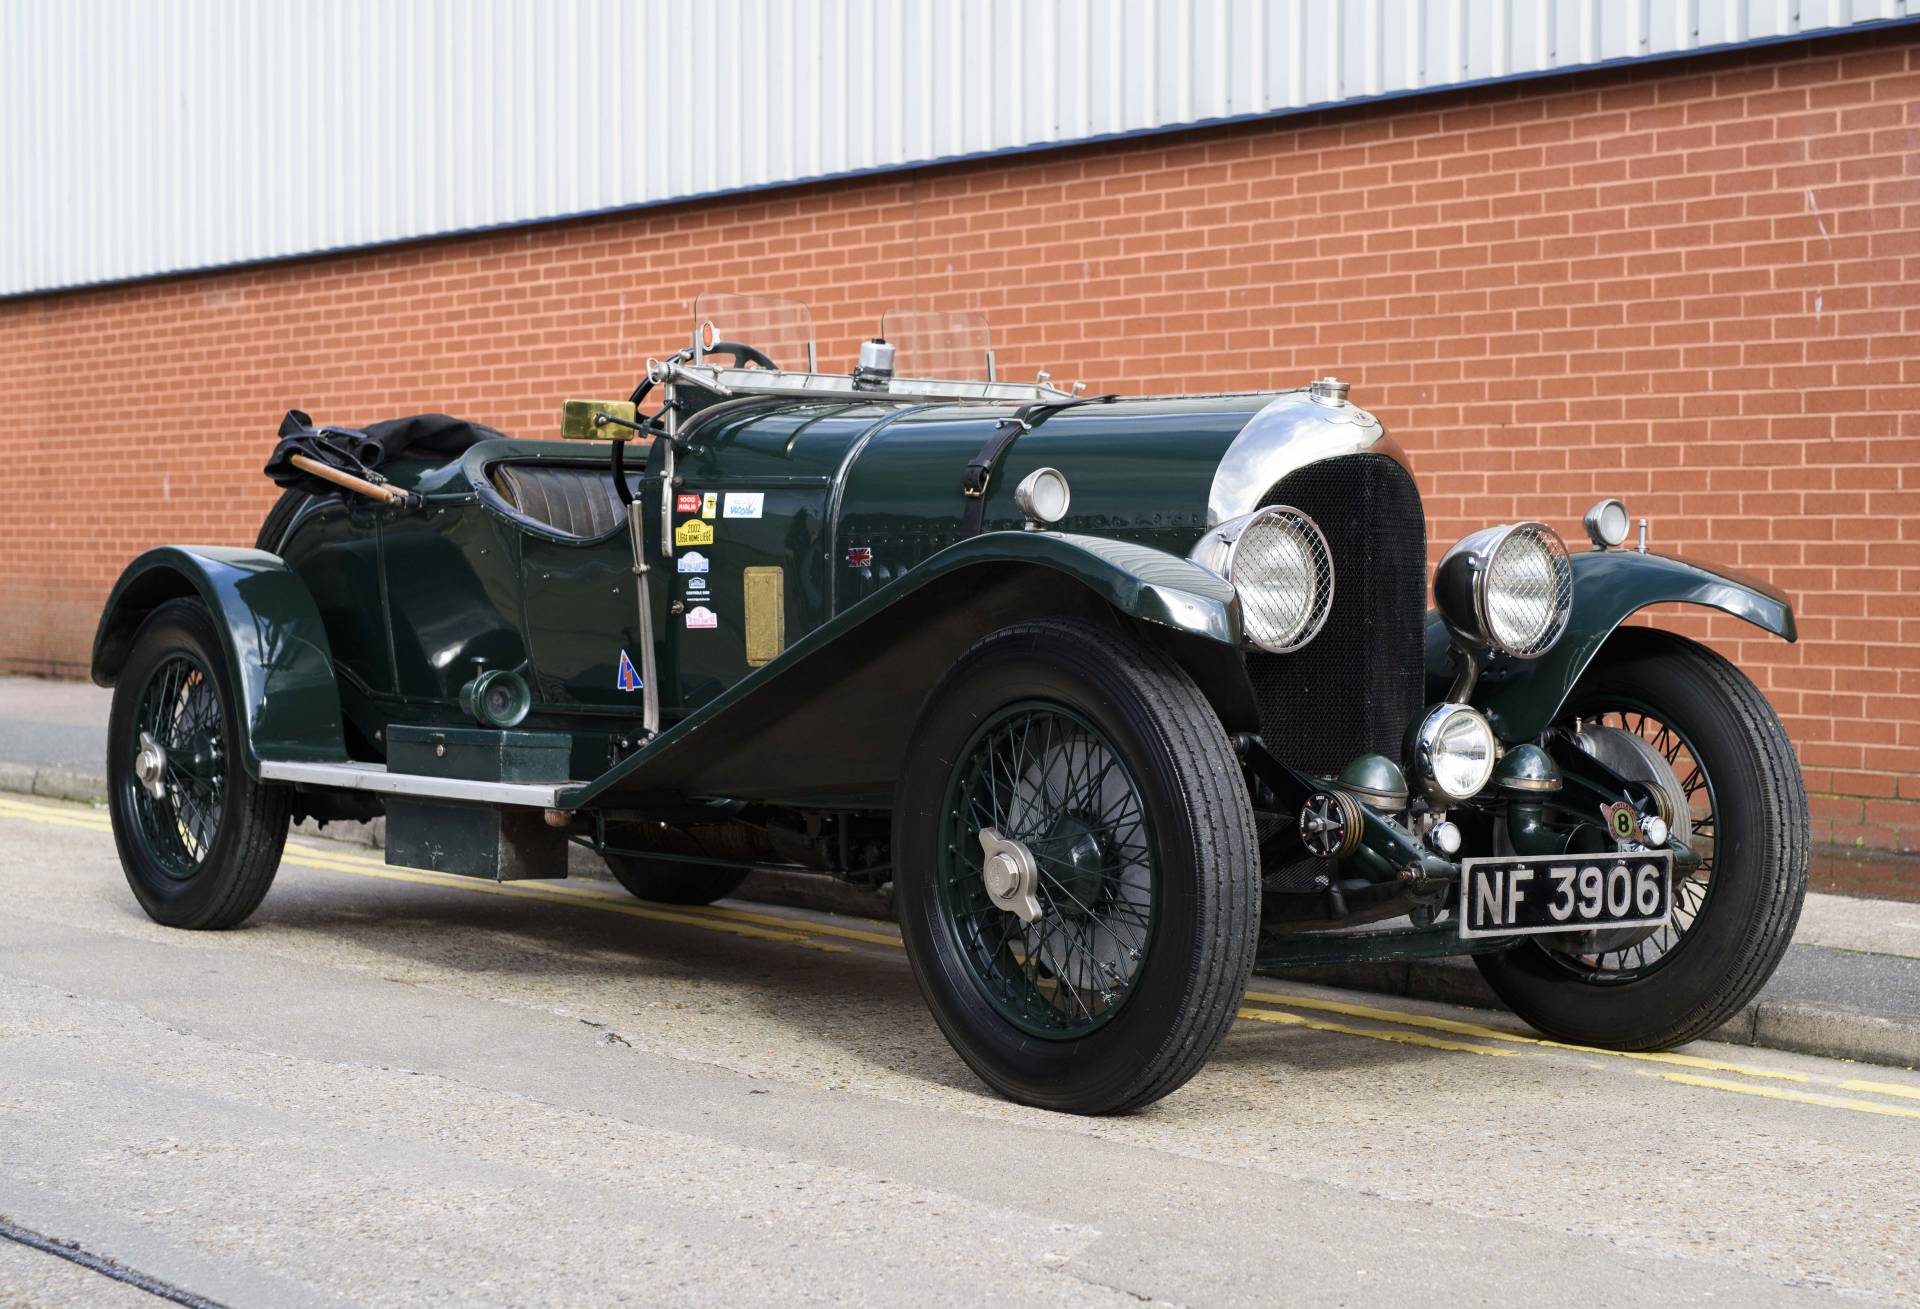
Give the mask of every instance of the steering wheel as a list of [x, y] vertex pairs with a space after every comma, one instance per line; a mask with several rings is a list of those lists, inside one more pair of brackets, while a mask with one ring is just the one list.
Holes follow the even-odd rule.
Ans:
[[[736, 368], [751, 364], [758, 368], [777, 371], [778, 366], [768, 355], [756, 348], [742, 343], [723, 340], [717, 340], [703, 351], [705, 355], [722, 354], [730, 356]], [[638, 406], [652, 390], [656, 383], [649, 377], [642, 380], [630, 396], [630, 402]], [[689, 353], [684, 351], [675, 359], [685, 359]]]
[[717, 340], [703, 352], [708, 355], [717, 354], [727, 354], [733, 358], [735, 367], [744, 367], [748, 362], [759, 368], [777, 371], [778, 365], [763, 352], [752, 346], [732, 341]]

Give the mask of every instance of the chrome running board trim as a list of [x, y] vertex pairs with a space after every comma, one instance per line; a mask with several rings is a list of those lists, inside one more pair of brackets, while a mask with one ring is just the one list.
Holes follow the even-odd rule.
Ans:
[[556, 809], [559, 791], [578, 784], [572, 781], [535, 784], [497, 782], [389, 772], [383, 764], [362, 762], [333, 763], [263, 759], [260, 764], [260, 780], [360, 791], [490, 804]]

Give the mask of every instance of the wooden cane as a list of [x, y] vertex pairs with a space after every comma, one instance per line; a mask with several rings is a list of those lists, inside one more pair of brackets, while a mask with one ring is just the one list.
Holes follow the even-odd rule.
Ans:
[[394, 487], [377, 484], [337, 469], [301, 454], [294, 454], [289, 458], [292, 464], [303, 471], [370, 498], [391, 504], [405, 502], [409, 493]]

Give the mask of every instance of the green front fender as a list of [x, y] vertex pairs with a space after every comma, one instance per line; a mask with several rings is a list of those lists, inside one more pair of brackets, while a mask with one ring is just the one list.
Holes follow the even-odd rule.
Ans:
[[1232, 587], [1214, 574], [1172, 554], [1129, 542], [1052, 532], [1003, 531], [978, 535], [950, 546], [812, 632], [594, 781], [561, 794], [562, 806], [575, 808], [652, 795], [722, 796], [792, 803], [887, 806], [919, 707], [936, 680], [979, 638], [1013, 622], [1117, 613], [1137, 622], [1141, 636], [1161, 641], [1233, 721], [1236, 695], [1246, 696], [1240, 661], [1240, 612]]
[[307, 587], [278, 556], [258, 550], [207, 546], [162, 546], [140, 555], [121, 573], [104, 608], [93, 649], [91, 679], [101, 686], [112, 686], [124, 667], [141, 624], [154, 609], [171, 598], [198, 597], [208, 608], [220, 635], [229, 673], [243, 716], [243, 748], [248, 773], [257, 776], [261, 757], [311, 761], [346, 761], [339, 696], [327, 633]]
[[949, 547], [909, 572], [903, 582], [924, 585], [942, 576], [984, 562], [1036, 564], [1069, 576], [1127, 616], [1237, 648], [1241, 638], [1240, 613], [1234, 589], [1224, 579], [1192, 562], [1148, 546], [1106, 538], [1053, 532], [1003, 531], [974, 536]]
[[[1566, 633], [1546, 655], [1531, 661], [1499, 659], [1483, 674], [1471, 701], [1486, 712], [1500, 739], [1513, 743], [1535, 737], [1552, 722], [1588, 665], [1619, 625], [1638, 610], [1660, 603], [1688, 603], [1721, 610], [1793, 643], [1798, 637], [1790, 600], [1775, 587], [1721, 567], [1661, 555], [1609, 549], [1573, 554], [1574, 599]], [[1452, 674], [1447, 633], [1436, 612], [1428, 613], [1426, 635], [1426, 666], [1429, 700], [1443, 696]]]

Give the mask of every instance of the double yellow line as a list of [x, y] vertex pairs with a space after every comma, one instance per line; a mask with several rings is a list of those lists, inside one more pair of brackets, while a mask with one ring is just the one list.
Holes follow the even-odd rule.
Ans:
[[[1249, 990], [1238, 1017], [1255, 1022], [1486, 1057], [1586, 1057], [1648, 1065], [1638, 1071], [1671, 1084], [1899, 1118], [1920, 1119], [1920, 1106], [1857, 1098], [1863, 1094], [1920, 1102], [1920, 1087], [1855, 1078], [1841, 1080], [1687, 1054], [1613, 1051], [1567, 1044], [1500, 1027], [1297, 993]], [[389, 866], [377, 857], [288, 840], [283, 862], [312, 869], [585, 908], [831, 953], [845, 953], [859, 946], [901, 950], [899, 934], [883, 923], [857, 928], [795, 915], [765, 913], [725, 906], [664, 906], [633, 899], [622, 891], [604, 891], [569, 883], [496, 883], [439, 872]], [[0, 795], [0, 817], [106, 833], [111, 831], [107, 816], [100, 810], [23, 801]]]

